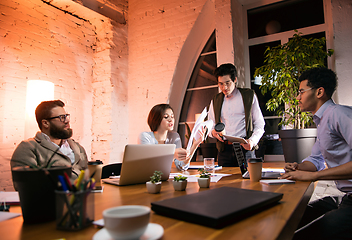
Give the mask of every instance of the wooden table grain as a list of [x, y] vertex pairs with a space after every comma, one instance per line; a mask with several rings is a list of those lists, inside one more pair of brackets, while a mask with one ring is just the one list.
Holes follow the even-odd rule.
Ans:
[[[259, 239], [263, 240], [276, 239], [291, 239], [306, 206], [313, 191], [313, 185], [309, 182], [301, 182], [297, 181], [295, 184], [275, 185], [266, 185], [258, 182], [254, 183], [242, 178], [240, 174], [239, 168], [225, 168], [215, 172], [224, 173], [231, 173], [232, 175], [228, 177], [223, 177], [218, 183], [211, 183], [210, 189], [226, 186], [231, 187], [264, 191], [283, 193], [283, 197], [279, 204], [233, 224], [221, 229], [215, 229], [166, 217], [158, 215], [152, 212], [150, 222], [160, 224], [164, 229], [164, 235], [162, 239], [166, 240], [173, 239], [222, 239], [239, 239], [243, 240], [250, 239]], [[94, 193], [95, 201], [95, 220], [102, 219], [102, 210], [112, 207], [123, 205], [141, 205], [150, 206], [151, 202], [209, 190], [199, 188], [197, 183], [188, 183], [186, 191], [174, 191], [171, 180], [162, 183], [161, 194], [149, 194], [146, 189], [145, 184], [142, 184], [120, 187], [107, 184], [103, 184], [105, 190], [101, 193]], [[0, 222], [0, 239], [16, 240], [23, 239], [29, 240], [46, 239], [86, 240], [91, 239], [99, 229], [95, 226], [91, 226], [85, 229], [75, 232], [56, 230], [55, 222], [29, 225], [23, 223], [22, 217], [19, 217]], [[265, 163], [263, 167], [282, 167], [284, 163]], [[20, 206], [11, 206], [11, 212], [21, 212]], [[190, 170], [185, 173], [195, 174], [195, 170]]]

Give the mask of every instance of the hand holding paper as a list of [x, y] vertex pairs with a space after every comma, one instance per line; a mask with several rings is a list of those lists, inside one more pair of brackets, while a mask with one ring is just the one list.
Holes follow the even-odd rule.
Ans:
[[[213, 121], [211, 120], [204, 121], [204, 120], [208, 113], [207, 112], [206, 108], [205, 107], [200, 116], [197, 120], [192, 130], [191, 135], [188, 142], [187, 149], [188, 150], [190, 150], [194, 139], [196, 142], [199, 138], [203, 137], [204, 139], [205, 140], [208, 136], [209, 132], [213, 125]], [[208, 129], [207, 134], [203, 136], [203, 132], [205, 127]]]

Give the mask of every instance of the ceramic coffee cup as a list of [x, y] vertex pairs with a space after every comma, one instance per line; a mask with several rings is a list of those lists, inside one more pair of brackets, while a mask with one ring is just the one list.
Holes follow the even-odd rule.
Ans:
[[251, 158], [249, 159], [248, 160], [248, 169], [250, 177], [250, 181], [257, 182], [261, 179], [262, 171], [262, 158]]
[[126, 205], [122, 206], [110, 208], [103, 211], [104, 226], [113, 239], [139, 239], [143, 234], [146, 230], [149, 223], [150, 212], [150, 208], [145, 206], [135, 205]]

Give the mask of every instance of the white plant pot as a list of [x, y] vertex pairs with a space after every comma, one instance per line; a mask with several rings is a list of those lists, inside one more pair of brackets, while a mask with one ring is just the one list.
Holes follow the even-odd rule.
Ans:
[[187, 180], [181, 181], [174, 181], [173, 179], [173, 186], [176, 192], [177, 191], [184, 191], [187, 185]]
[[161, 182], [153, 183], [149, 181], [150, 182], [146, 182], [146, 186], [149, 193], [154, 193], [152, 194], [159, 193], [161, 189]]
[[198, 183], [200, 188], [209, 188], [210, 184], [210, 177], [208, 178], [198, 178]]

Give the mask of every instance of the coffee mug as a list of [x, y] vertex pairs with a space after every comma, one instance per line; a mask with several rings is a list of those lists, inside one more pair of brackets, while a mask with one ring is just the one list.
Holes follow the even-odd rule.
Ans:
[[262, 173], [262, 158], [251, 158], [247, 160], [248, 164], [248, 169], [250, 177], [250, 181], [257, 182], [261, 179]]
[[137, 205], [126, 205], [122, 206], [110, 208], [103, 211], [104, 226], [113, 239], [139, 239], [147, 229], [149, 223], [150, 213], [150, 208], [145, 206]]
[[103, 162], [99, 160], [95, 160], [97, 161], [89, 161], [88, 163], [88, 167], [89, 173], [91, 176], [94, 172], [94, 175], [92, 176], [95, 180], [96, 181], [94, 190], [100, 190], [102, 189], [101, 182], [101, 178], [102, 172]]

